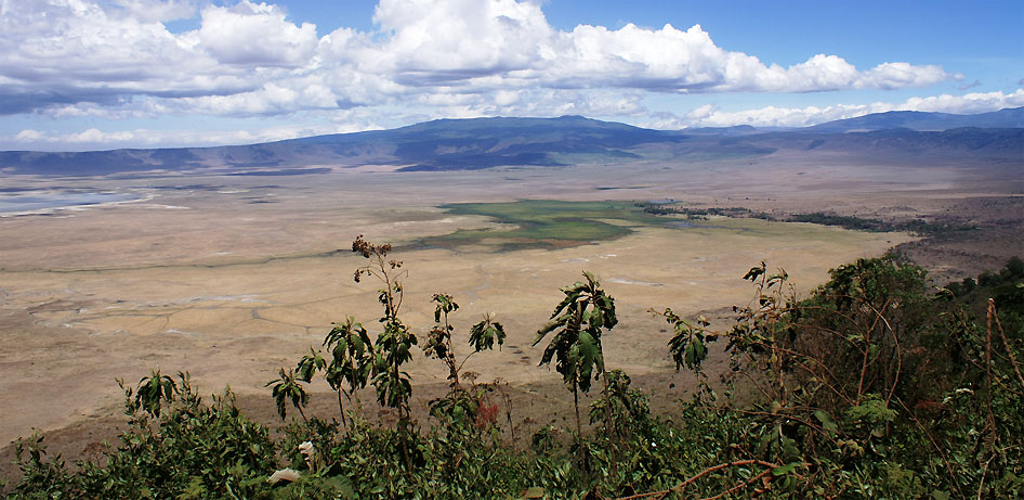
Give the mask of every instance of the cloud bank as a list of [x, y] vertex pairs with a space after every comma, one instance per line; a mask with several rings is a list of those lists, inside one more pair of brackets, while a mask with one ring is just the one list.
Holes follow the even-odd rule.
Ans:
[[[837, 55], [809, 54], [807, 61], [786, 67], [761, 61], [754, 55], [721, 49], [701, 26], [648, 28], [628, 24], [618, 29], [582, 24], [567, 32], [551, 27], [537, 2], [509, 0], [381, 0], [375, 11], [373, 33], [345, 27], [323, 34], [311, 23], [294, 24], [280, 6], [243, 0], [231, 6], [198, 5], [189, 1], [126, 0], [102, 2], [83, 0], [4, 0], [0, 12], [0, 114], [37, 114], [57, 117], [90, 116], [113, 119], [177, 113], [243, 117], [287, 114], [309, 110], [340, 110], [405, 102], [449, 104], [467, 113], [528, 111], [537, 100], [561, 98], [561, 104], [586, 109], [613, 91], [629, 100], [632, 93], [702, 94], [740, 92], [804, 92], [921, 87], [960, 77], [938, 66], [889, 61], [861, 70]], [[177, 19], [197, 19], [197, 29], [174, 34], [165, 23]]]
[[[890, 111], [921, 111], [960, 114], [971, 114], [995, 111], [1006, 108], [1024, 106], [1024, 88], [1011, 93], [996, 92], [967, 94], [961, 97], [945, 94], [921, 98], [917, 97], [898, 103], [844, 104], [822, 107], [787, 108], [771, 106], [732, 112], [720, 110], [709, 104], [694, 109], [682, 116], [663, 112], [650, 114], [655, 116], [634, 121], [634, 125], [657, 129], [681, 129], [691, 127], [723, 127], [741, 125], [760, 127], [805, 127], [836, 120]], [[127, 147], [190, 147], [256, 143], [338, 133], [344, 133], [383, 128], [374, 119], [375, 113], [365, 110], [353, 111], [349, 110], [334, 125], [272, 127], [253, 130], [160, 130], [138, 129], [114, 132], [103, 132], [95, 128], [73, 133], [56, 133], [27, 129], [8, 137], [0, 137], [0, 145], [9, 145], [14, 149], [24, 149], [29, 145], [45, 149], [60, 145], [63, 150], [108, 149]], [[616, 96], [567, 102], [557, 92], [539, 96], [533, 108], [525, 109], [524, 115], [548, 115], [580, 114], [592, 116], [630, 114], [639, 107], [637, 96]], [[442, 98], [449, 105], [453, 98]], [[464, 117], [478, 116], [467, 112]]]
[[732, 112], [716, 110], [712, 105], [701, 106], [683, 117], [665, 115], [662, 119], [646, 124], [653, 128], [676, 129], [686, 127], [718, 127], [744, 125], [759, 127], [805, 127], [836, 120], [892, 111], [915, 111], [960, 114], [974, 114], [1024, 106], [1024, 88], [1011, 93], [996, 92], [982, 93], [970, 93], [960, 96], [945, 94], [927, 97], [914, 97], [900, 103], [842, 104], [824, 107], [809, 106], [802, 108], [766, 107]]

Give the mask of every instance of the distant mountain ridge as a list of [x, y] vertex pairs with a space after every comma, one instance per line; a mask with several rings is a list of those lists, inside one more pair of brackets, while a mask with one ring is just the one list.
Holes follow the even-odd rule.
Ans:
[[320, 136], [249, 145], [196, 148], [138, 149], [64, 153], [14, 151], [0, 152], [0, 171], [5, 175], [82, 176], [99, 175], [155, 175], [189, 173], [236, 175], [298, 175], [328, 172], [331, 167], [354, 167], [364, 165], [393, 165], [408, 171], [464, 170], [514, 166], [553, 167], [594, 162], [625, 163], [650, 157], [703, 161], [729, 158], [766, 156], [782, 149], [796, 152], [827, 151], [878, 158], [928, 154], [942, 156], [957, 155], [1002, 162], [1022, 161], [1024, 154], [1024, 107], [977, 115], [901, 112], [875, 114], [794, 130], [762, 130], [747, 126], [674, 130], [654, 130], [577, 116], [553, 118], [505, 118], [441, 119], [395, 129]]
[[902, 128], [920, 131], [940, 131], [966, 127], [979, 128], [1024, 128], [1024, 107], [1002, 109], [994, 112], [969, 115], [963, 115], [910, 111], [895, 111], [865, 115], [858, 117], [833, 121], [810, 127], [809, 130], [833, 132], [868, 131], [887, 129]]

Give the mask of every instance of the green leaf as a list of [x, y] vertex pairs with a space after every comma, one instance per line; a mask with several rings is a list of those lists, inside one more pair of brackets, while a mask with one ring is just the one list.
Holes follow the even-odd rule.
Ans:
[[742, 279], [752, 281], [756, 281], [766, 270], [766, 266], [763, 260], [760, 265], [753, 267], [744, 275]]
[[580, 333], [578, 342], [581, 361], [584, 365], [594, 365], [600, 356], [600, 347], [597, 341], [589, 332], [584, 331]]
[[816, 410], [814, 413], [815, 418], [821, 423], [823, 427], [832, 433], [838, 433], [838, 426], [832, 417], [827, 413], [821, 410]]
[[544, 324], [538, 331], [532, 345], [535, 346], [542, 341], [545, 336], [559, 327], [565, 325], [569, 318], [566, 316], [562, 316], [557, 319], [553, 319]]
[[772, 470], [772, 475], [776, 477], [788, 474], [793, 473], [798, 465], [800, 465], [799, 462], [793, 462], [783, 466], [777, 467]]

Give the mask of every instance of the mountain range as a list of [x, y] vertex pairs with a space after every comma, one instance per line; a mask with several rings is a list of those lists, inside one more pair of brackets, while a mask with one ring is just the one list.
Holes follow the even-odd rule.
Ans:
[[654, 130], [575, 116], [552, 118], [506, 118], [442, 119], [395, 129], [329, 135], [249, 145], [192, 148], [134, 149], [63, 153], [16, 151], [0, 152], [0, 171], [4, 175], [82, 176], [104, 175], [141, 176], [197, 172], [228, 175], [296, 175], [326, 172], [331, 168], [370, 165], [392, 165], [407, 171], [465, 170], [510, 166], [558, 167], [572, 164], [626, 162], [652, 158], [700, 161], [770, 155], [781, 150], [805, 153], [815, 151], [870, 156], [876, 160], [931, 157], [939, 159], [964, 158], [1014, 165], [1024, 163], [1024, 107], [974, 115], [910, 112], [895, 112], [874, 114], [798, 129], [760, 129], [748, 126], [686, 129], [674, 131]]
[[921, 131], [941, 131], [956, 128], [1024, 128], [1024, 107], [1005, 109], [993, 112], [969, 115], [963, 115], [909, 111], [899, 111], [871, 114], [853, 118], [838, 120], [810, 127], [810, 129], [818, 131], [837, 132], [868, 131], [897, 128], [903, 128]]

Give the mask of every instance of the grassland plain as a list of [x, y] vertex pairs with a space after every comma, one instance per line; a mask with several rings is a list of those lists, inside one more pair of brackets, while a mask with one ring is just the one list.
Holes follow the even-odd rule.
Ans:
[[[204, 387], [215, 388], [230, 384], [238, 393], [260, 395], [274, 370], [319, 341], [334, 321], [372, 311], [376, 295], [373, 287], [351, 283], [351, 271], [360, 264], [351, 253], [312, 252], [259, 260], [226, 258], [202, 264], [143, 265], [123, 268], [4, 271], [5, 311], [9, 314], [3, 339], [5, 389], [2, 400], [5, 441], [34, 429], [61, 427], [81, 417], [109, 413], [118, 401], [114, 377], [133, 377], [156, 365], [166, 370], [189, 369]], [[660, 323], [646, 312], [647, 308], [670, 306], [691, 312], [744, 301], [748, 296], [739, 279], [743, 267], [762, 259], [793, 269], [797, 281], [813, 285], [830, 267], [863, 254], [884, 252], [894, 236], [850, 232], [807, 225], [785, 225], [742, 220], [742, 227], [676, 229], [639, 225], [626, 237], [551, 250], [536, 248], [498, 254], [476, 247], [412, 250], [398, 254], [409, 271], [405, 319], [422, 333], [431, 324], [429, 297], [440, 290], [455, 295], [464, 306], [456, 322], [463, 328], [491, 310], [506, 324], [510, 338], [503, 352], [480, 355], [469, 368], [486, 380], [502, 377], [514, 384], [539, 382], [552, 375], [536, 367], [539, 351], [529, 345], [533, 335], [558, 297], [558, 287], [576, 281], [582, 268], [598, 273], [620, 305], [622, 324], [607, 342], [610, 364], [636, 374], [669, 369]], [[418, 383], [441, 382], [445, 376], [432, 364], [419, 359], [408, 370]], [[29, 396], [48, 393], [45, 402]]]
[[[350, 315], [372, 323], [376, 287], [351, 283], [351, 272], [361, 262], [346, 249], [356, 235], [396, 244], [408, 270], [405, 319], [423, 334], [432, 322], [429, 295], [441, 291], [454, 295], [463, 307], [454, 319], [460, 334], [484, 312], [495, 311], [510, 333], [504, 350], [475, 357], [467, 367], [486, 381], [498, 376], [521, 388], [558, 380], [552, 370], [536, 368], [540, 349], [529, 346], [535, 332], [559, 298], [558, 287], [575, 282], [584, 268], [596, 273], [620, 305], [621, 323], [606, 340], [609, 365], [639, 376], [671, 373], [662, 323], [647, 312], [650, 307], [670, 307], [686, 315], [746, 303], [751, 293], [740, 275], [761, 260], [786, 269], [803, 292], [822, 282], [829, 268], [913, 240], [909, 235], [853, 232], [807, 224], [779, 224], [756, 220], [712, 220], [685, 227], [671, 227], [672, 220], [596, 210], [602, 206], [630, 207], [633, 200], [683, 199], [707, 206], [746, 205], [758, 210], [789, 210], [804, 213], [827, 208], [852, 216], [901, 211], [913, 215], [936, 213], [971, 196], [1002, 197], [1001, 184], [969, 179], [929, 166], [846, 165], [841, 158], [814, 164], [781, 160], [687, 165], [637, 164], [626, 170], [619, 165], [433, 173], [396, 173], [362, 169], [284, 178], [228, 177], [124, 179], [14, 179], [11, 187], [30, 188], [58, 183], [74, 189], [140, 194], [140, 202], [53, 212], [49, 215], [0, 218], [0, 381], [0, 441], [39, 430], [76, 429], [64, 438], [90, 440], [87, 422], [117, 414], [120, 398], [114, 379], [138, 380], [152, 367], [189, 370], [204, 391], [213, 392], [228, 384], [247, 400], [265, 403], [264, 414], [272, 415], [272, 403], [263, 385], [311, 345], [318, 345], [332, 322]], [[564, 225], [621, 236], [577, 241], [495, 253], [511, 240], [503, 215], [460, 214], [437, 207], [487, 201], [504, 211], [529, 210], [519, 218], [558, 218], [551, 202], [511, 203], [525, 199], [587, 202]], [[409, 370], [417, 384], [438, 385], [445, 373], [419, 357]], [[470, 231], [472, 245], [424, 246], [431, 238], [452, 237]], [[488, 228], [493, 241], [471, 231]], [[522, 239], [544, 240], [526, 232]]]

